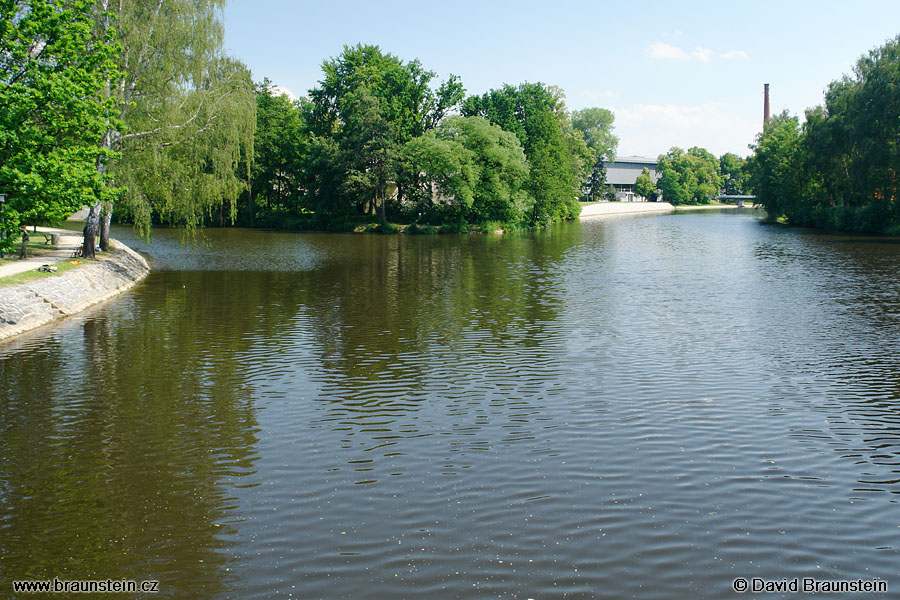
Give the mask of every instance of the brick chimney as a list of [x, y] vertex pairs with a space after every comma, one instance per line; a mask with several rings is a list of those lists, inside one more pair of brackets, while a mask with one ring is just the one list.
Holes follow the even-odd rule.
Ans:
[[770, 112], [769, 89], [769, 84], [765, 82], [764, 87], [764, 111], [763, 130], [764, 132], [770, 118]]

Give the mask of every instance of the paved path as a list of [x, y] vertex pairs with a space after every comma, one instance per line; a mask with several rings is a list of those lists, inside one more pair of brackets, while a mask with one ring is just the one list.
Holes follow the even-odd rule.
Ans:
[[0, 278], [9, 276], [28, 271], [37, 270], [42, 264], [53, 264], [72, 258], [73, 253], [82, 243], [82, 233], [75, 231], [45, 227], [37, 227], [38, 233], [33, 233], [33, 228], [28, 228], [32, 241], [42, 239], [41, 233], [58, 233], [60, 237], [57, 249], [43, 255], [7, 263], [0, 265]]

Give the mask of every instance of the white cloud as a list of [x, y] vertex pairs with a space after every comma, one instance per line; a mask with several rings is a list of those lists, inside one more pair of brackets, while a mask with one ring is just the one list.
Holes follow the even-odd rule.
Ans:
[[665, 59], [684, 60], [691, 58], [683, 49], [663, 42], [654, 42], [647, 50], [647, 55], [651, 58]]
[[720, 58], [727, 60], [744, 60], [748, 59], [749, 55], [745, 51], [741, 50], [731, 50], [720, 55]]
[[620, 139], [618, 155], [642, 155], [654, 157], [669, 150], [673, 145], [686, 149], [693, 146], [703, 147], [718, 155], [729, 151], [744, 156], [748, 154], [747, 145], [752, 142], [761, 125], [756, 119], [740, 112], [735, 106], [720, 102], [709, 102], [699, 105], [641, 104], [624, 107], [614, 107], [616, 133]]
[[693, 51], [689, 52], [680, 47], [662, 42], [655, 42], [647, 48], [646, 53], [648, 57], [656, 59], [679, 60], [695, 60], [706, 63], [710, 62], [715, 58], [720, 58], [725, 60], [748, 59], [748, 54], [742, 50], [732, 50], [722, 53], [717, 53], [710, 49], [698, 46]]
[[297, 101], [298, 97], [289, 90], [288, 88], [273, 84], [269, 87], [273, 96], [286, 95], [292, 101]]
[[703, 48], [698, 46], [689, 56], [705, 63], [711, 62], [712, 58], [715, 57], [715, 53], [711, 49]]

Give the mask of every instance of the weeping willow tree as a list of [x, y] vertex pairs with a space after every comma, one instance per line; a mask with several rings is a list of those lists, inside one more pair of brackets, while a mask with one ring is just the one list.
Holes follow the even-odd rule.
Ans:
[[114, 208], [133, 218], [136, 227], [146, 238], [153, 218], [191, 230], [213, 215], [235, 220], [238, 199], [248, 180], [255, 123], [255, 95], [250, 73], [242, 63], [224, 55], [222, 13], [225, 0], [99, 0], [95, 19], [98, 36], [113, 31], [120, 45], [119, 64], [121, 76], [108, 82], [107, 93], [120, 104], [120, 120], [110, 121], [102, 143], [119, 157], [107, 163], [98, 161], [98, 169], [112, 176], [113, 185], [124, 189], [115, 202], [97, 203], [91, 208], [85, 230], [85, 251], [93, 251], [95, 235], [99, 232], [101, 249], [108, 247], [108, 229]]

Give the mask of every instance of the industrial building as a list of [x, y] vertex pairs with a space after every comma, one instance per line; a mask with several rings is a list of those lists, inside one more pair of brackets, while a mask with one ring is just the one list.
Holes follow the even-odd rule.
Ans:
[[607, 169], [607, 183], [615, 188], [617, 198], [622, 201], [646, 201], [644, 197], [636, 196], [633, 191], [636, 180], [644, 168], [647, 168], [654, 183], [658, 182], [659, 176], [656, 170], [657, 159], [638, 156], [623, 156], [617, 158], [612, 162], [604, 161]]

